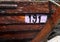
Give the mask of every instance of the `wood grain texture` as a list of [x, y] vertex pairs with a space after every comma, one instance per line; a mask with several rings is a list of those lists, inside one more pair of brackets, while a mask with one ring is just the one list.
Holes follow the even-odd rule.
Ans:
[[[10, 14], [17, 13], [19, 14], [24, 13], [49, 13], [49, 10], [48, 3], [44, 3], [40, 2], [42, 3], [36, 2], [31, 3], [33, 2], [18, 2], [18, 7], [17, 8], [12, 10], [13, 9], [8, 10], [8, 9], [2, 11], [6, 11], [4, 13]], [[0, 31], [22, 31], [33, 30], [31, 31], [36, 30], [40, 30], [41, 31], [44, 26], [45, 25], [39, 25], [35, 24], [37, 25], [15, 25], [1, 26], [0, 24]], [[20, 23], [24, 23], [25, 22], [24, 19], [25, 21], [25, 16], [0, 16], [0, 23], [16, 23], [14, 22]], [[27, 32], [29, 33], [24, 33], [20, 34], [22, 33], [16, 34], [5, 34], [5, 33], [2, 35], [0, 35], [0, 38], [15, 38], [19, 39], [32, 38], [30, 37], [34, 38], [34, 35], [37, 35], [36, 32]], [[51, 17], [54, 17], [53, 19], [53, 22], [57, 22], [55, 21], [55, 17], [54, 18], [55, 15]], [[55, 11], [56, 9], [53, 5], [54, 9]], [[45, 34], [41, 35], [44, 37], [43, 35]], [[59, 10], [58, 12], [60, 12]], [[59, 18], [60, 18], [60, 17], [59, 16]], [[49, 24], [48, 25], [49, 27]], [[37, 33], [38, 33], [38, 32], [37, 31]]]
[[[57, 25], [57, 22], [59, 21], [60, 18], [60, 14], [59, 13], [60, 13], [60, 7], [57, 8], [55, 7], [55, 9], [54, 9], [54, 7], [53, 8], [54, 10], [56, 11], [52, 14], [52, 16], [51, 16], [50, 20], [48, 20], [48, 22], [46, 23], [45, 27], [38, 33], [38, 35], [36, 36], [36, 38], [34, 38], [31, 42], [40, 42], [46, 39], [45, 38], [47, 38], [48, 34], [52, 31], [52, 29], [54, 29], [53, 27], [55, 27]], [[56, 9], [56, 10], [55, 9]], [[52, 20], [52, 21], [51, 21]]]
[[49, 13], [49, 11], [48, 2], [43, 3], [45, 2], [17, 2], [18, 7], [17, 8], [12, 10], [13, 9], [7, 10], [5, 10], [5, 13]]

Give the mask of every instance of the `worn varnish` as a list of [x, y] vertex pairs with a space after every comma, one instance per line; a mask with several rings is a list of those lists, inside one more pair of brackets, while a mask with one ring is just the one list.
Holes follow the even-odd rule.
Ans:
[[[4, 13], [21, 13], [19, 14], [24, 13], [49, 13], [49, 8], [48, 10], [49, 6], [48, 8], [48, 3], [44, 2], [46, 3], [42, 2], [16, 2], [18, 7], [17, 8], [12, 10], [13, 9], [8, 10], [6, 9]], [[2, 3], [2, 2], [1, 1], [1, 3]], [[36, 6], [37, 6], [37, 7], [36, 8]], [[4, 10], [3, 9], [3, 11], [4, 11]]]
[[[30, 24], [30, 25], [27, 25], [25, 24], [25, 15], [26, 13], [49, 13], [49, 7], [48, 7], [48, 3], [43, 3], [41, 2], [40, 4], [39, 2], [17, 2], [18, 7], [16, 9], [2, 9], [2, 10], [0, 10], [0, 13], [2, 16], [0, 16], [0, 38], [3, 38], [3, 39], [20, 39], [20, 40], [23, 40], [23, 39], [31, 39], [34, 38], [38, 32], [44, 27], [44, 25], [36, 24], [35, 25], [32, 25]], [[23, 23], [23, 25], [1, 25], [1, 24], [13, 24], [13, 23]], [[14, 15], [14, 16], [4, 16], [5, 15], [11, 14], [11, 15], [16, 14], [17, 15], [17, 14], [20, 14], [19, 16], [16, 16]], [[25, 14], [22, 13], [25, 13]], [[5, 14], [3, 15], [3, 14]], [[2, 2], [1, 2], [2, 3]], [[5, 3], [6, 4], [6, 3]], [[37, 6], [37, 7], [36, 7]], [[22, 14], [23, 14], [23, 15]]]
[[[47, 39], [50, 33], [54, 28], [52, 27], [55, 27], [60, 19], [60, 13], [59, 15], [60, 11], [60, 7], [53, 7], [55, 6], [51, 7], [56, 11], [51, 15], [51, 17], [48, 21], [45, 26], [37, 35], [31, 42], [47, 42]], [[52, 3], [52, 5], [53, 5], [53, 4]], [[47, 29], [47, 27], [48, 27], [48, 28]], [[48, 32], [47, 33], [47, 31], [48, 31]]]
[[[2, 32], [0, 33], [0, 38], [6, 38], [6, 39], [28, 39], [28, 38], [31, 38], [31, 39], [35, 37], [37, 33], [42, 30], [43, 27], [45, 26], [41, 24], [35, 24], [35, 25], [32, 25], [30, 24], [30, 25], [26, 25], [26, 24], [24, 24], [25, 23], [25, 15], [26, 13], [49, 13], [49, 5], [48, 5], [49, 4], [48, 2], [17, 2], [18, 7], [16, 9], [6, 9], [6, 10], [2, 10], [0, 11], [0, 14], [2, 14], [3, 15], [4, 14], [5, 15], [5, 14], [11, 14], [12, 15], [12, 14], [20, 14], [20, 16], [0, 16], [0, 32]], [[23, 23], [24, 25], [5, 25], [3, 26], [3, 25], [1, 25], [3, 23], [3, 24], [9, 24], [9, 23]], [[25, 14], [22, 13], [25, 13]], [[23, 15], [22, 15], [23, 14]]]

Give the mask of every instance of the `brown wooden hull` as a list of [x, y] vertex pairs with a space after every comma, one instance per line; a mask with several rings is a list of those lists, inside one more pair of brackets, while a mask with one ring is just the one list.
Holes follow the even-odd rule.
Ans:
[[[31, 39], [35, 37], [39, 31], [41, 31], [44, 26], [45, 25], [40, 24], [36, 24], [32, 25], [33, 24], [27, 25], [25, 23], [25, 14], [24, 15], [16, 16], [1, 16], [0, 18], [0, 30], [1, 34], [0, 32], [0, 38], [13, 39], [26, 39], [31, 38]], [[13, 9], [8, 10], [4, 10], [3, 9], [4, 13], [1, 12], [0, 14], [12, 14], [10, 15], [15, 14], [30, 13], [49, 13], [49, 10], [48, 3], [44, 3], [34, 2], [20, 2], [18, 3], [17, 1], [18, 7], [17, 8], [12, 10]], [[12, 25], [1, 25], [2, 24], [10, 24], [11, 23], [22, 23], [24, 25], [18, 24], [20, 25], [14, 25], [16, 24]], [[55, 8], [54, 7], [54, 9], [55, 9]]]

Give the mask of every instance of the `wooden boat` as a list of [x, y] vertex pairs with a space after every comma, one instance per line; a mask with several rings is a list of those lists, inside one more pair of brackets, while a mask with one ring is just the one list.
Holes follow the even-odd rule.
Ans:
[[[13, 0], [11, 3], [10, 1], [5, 1], [4, 2], [2, 1], [2, 2], [0, 2], [0, 41], [2, 41], [2, 42], [7, 42], [8, 41], [8, 42], [15, 42], [16, 41], [17, 42], [18, 41], [18, 42], [28, 42], [34, 38], [35, 38], [37, 34], [41, 31], [47, 22], [47, 20], [49, 20], [49, 18], [51, 18], [52, 13], [53, 14], [53, 11], [51, 11], [51, 7], [49, 7], [50, 5], [49, 5], [49, 2], [29, 2], [29, 1], [28, 2], [14, 2]], [[41, 21], [37, 20], [40, 19], [41, 20], [41, 16], [45, 16], [46, 18], [47, 19], [45, 22], [41, 22]], [[53, 6], [52, 7], [54, 7], [53, 9], [55, 10], [57, 8]], [[33, 20], [31, 20], [31, 16], [33, 17]], [[30, 16], [30, 18], [26, 18]], [[38, 15], [40, 18], [38, 18]], [[27, 20], [28, 22], [26, 22]], [[37, 17], [37, 19], [36, 18]], [[30, 19], [28, 20], [28, 19]], [[30, 20], [30, 21], [29, 20]], [[37, 21], [38, 21], [38, 22]]]

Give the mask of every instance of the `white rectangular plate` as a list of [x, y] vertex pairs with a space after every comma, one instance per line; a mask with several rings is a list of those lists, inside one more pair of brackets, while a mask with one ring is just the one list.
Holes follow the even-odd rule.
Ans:
[[36, 14], [38, 15], [32, 15], [28, 16], [30, 15], [25, 15], [25, 23], [46, 23], [47, 19], [47, 15], [40, 15]]

